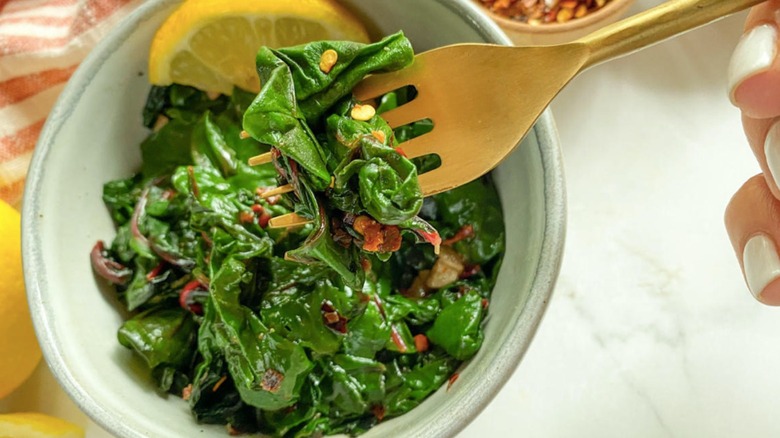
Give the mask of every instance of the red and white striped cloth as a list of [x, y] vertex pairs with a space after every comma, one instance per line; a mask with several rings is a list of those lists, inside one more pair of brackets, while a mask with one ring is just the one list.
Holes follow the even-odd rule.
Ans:
[[108, 30], [143, 0], [0, 0], [0, 198], [19, 208], [26, 174], [39, 133], [50, 110], [69, 77], [87, 54]]

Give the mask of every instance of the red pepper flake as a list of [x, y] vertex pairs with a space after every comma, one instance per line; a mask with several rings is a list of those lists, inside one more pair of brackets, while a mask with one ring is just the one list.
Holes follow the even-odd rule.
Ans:
[[284, 375], [278, 371], [272, 369], [268, 369], [265, 373], [261, 382], [261, 388], [267, 391], [274, 393], [278, 390], [282, 383], [284, 379]]
[[226, 427], [227, 431], [230, 436], [239, 436], [243, 434], [244, 433], [234, 427], [231, 424], [227, 424]]
[[347, 332], [347, 322], [349, 321], [338, 312], [330, 301], [326, 300], [321, 305], [321, 311], [324, 324], [328, 327], [337, 332], [344, 334]]
[[381, 232], [369, 232], [365, 237], [364, 243], [362, 249], [369, 252], [378, 252], [383, 242], [382, 240], [382, 236]]
[[152, 269], [146, 276], [147, 281], [151, 281], [159, 275], [163, 269], [165, 265], [165, 261], [162, 261]]
[[353, 229], [364, 238], [362, 249], [371, 252], [394, 252], [400, 249], [402, 240], [400, 230], [397, 226], [391, 225], [384, 225], [378, 222], [369, 216], [362, 215], [355, 218], [352, 224]]
[[363, 249], [366, 251], [375, 252], [379, 251], [380, 247], [383, 243], [382, 225], [373, 219], [367, 216], [358, 216], [353, 223], [353, 227], [356, 232], [364, 237]]
[[269, 222], [272, 217], [269, 213], [265, 212], [263, 212], [258, 218], [258, 225], [263, 229], [267, 228]]
[[408, 157], [403, 149], [399, 146], [395, 148], [395, 151], [402, 156], [406, 158], [408, 158]]
[[487, 310], [489, 306], [489, 300], [485, 298], [484, 297], [481, 301], [481, 305], [483, 309], [483, 310]]
[[188, 384], [190, 385], [185, 386], [182, 391], [182, 399], [187, 402], [190, 398], [192, 393], [192, 384]]
[[212, 392], [216, 392], [223, 383], [227, 380], [227, 376], [222, 376], [215, 384], [212, 388]]
[[180, 292], [179, 297], [179, 303], [182, 308], [198, 315], [203, 315], [203, 309], [201, 304], [193, 301], [191, 296], [196, 290], [205, 291], [206, 289], [200, 281], [196, 280], [192, 280], [185, 285]]
[[[273, 216], [267, 212], [264, 207], [258, 204], [255, 204], [250, 208], [257, 217], [257, 222], [260, 227], [264, 229], [268, 226], [268, 223]], [[249, 222], [254, 221], [254, 215], [252, 218]], [[260, 191], [260, 189], [257, 190]]]
[[380, 247], [380, 252], [386, 253], [398, 251], [400, 249], [402, 241], [401, 233], [399, 227], [390, 225], [384, 225], [382, 228], [383, 238], [383, 242]]
[[386, 412], [385, 411], [385, 407], [381, 405], [374, 405], [371, 409], [372, 412], [375, 417], [379, 422], [383, 421]]
[[239, 222], [245, 224], [253, 222], [255, 218], [254, 214], [250, 212], [246, 211], [240, 211], [239, 214]]
[[602, 8], [612, 0], [486, 0], [481, 0], [481, 4], [493, 12], [508, 18], [533, 25], [540, 25], [552, 23], [563, 23], [575, 18], [581, 18]]
[[456, 372], [449, 378], [447, 390], [449, 390], [452, 386], [458, 379], [459, 377], [459, 373]]
[[385, 143], [386, 139], [386, 136], [384, 132], [380, 130], [373, 130], [371, 133], [374, 138], [375, 138], [382, 143]]
[[463, 226], [451, 237], [447, 239], [442, 242], [443, 245], [450, 246], [460, 241], [468, 238], [474, 236], [474, 230], [472, 225], [468, 224]]
[[368, 216], [364, 215], [359, 216], [355, 217], [351, 224], [354, 230], [359, 234], [364, 235], [369, 229], [377, 226], [378, 222]]
[[427, 336], [423, 334], [419, 334], [414, 336], [414, 341], [416, 350], [421, 353], [427, 351], [429, 347], [429, 344]]

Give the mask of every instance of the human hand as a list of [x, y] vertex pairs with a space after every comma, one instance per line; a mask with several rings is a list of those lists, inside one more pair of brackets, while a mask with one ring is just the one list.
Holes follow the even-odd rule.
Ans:
[[753, 295], [760, 301], [769, 305], [780, 306], [780, 257], [778, 253], [780, 238], [780, 60], [778, 56], [778, 37], [780, 25], [780, 0], [771, 0], [752, 9], [747, 19], [743, 36], [734, 52], [729, 69], [730, 100], [741, 110], [744, 129], [751, 147], [763, 172], [748, 180], [733, 197], [726, 210], [725, 220], [730, 239], [740, 261], [748, 287]]

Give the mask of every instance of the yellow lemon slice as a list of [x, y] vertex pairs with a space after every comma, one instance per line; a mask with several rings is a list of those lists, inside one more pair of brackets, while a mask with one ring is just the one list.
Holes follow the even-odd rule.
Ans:
[[0, 438], [83, 438], [85, 435], [84, 430], [80, 427], [64, 420], [37, 413], [16, 413], [12, 414], [4, 414], [0, 415]]
[[249, 91], [258, 92], [260, 87], [255, 67], [255, 56], [261, 45], [276, 48], [296, 45], [318, 40], [348, 40], [362, 42], [369, 42], [367, 30], [350, 12], [333, 0], [187, 0], [169, 16], [157, 32], [151, 45], [149, 63], [149, 79], [152, 84], [163, 85], [178, 83], [193, 86], [205, 91], [230, 94], [234, 85]]
[[0, 200], [0, 400], [9, 394], [19, 386], [31, 375], [41, 358], [41, 352], [34, 331], [27, 303], [24, 285], [21, 256], [20, 229], [20, 214], [7, 203]]

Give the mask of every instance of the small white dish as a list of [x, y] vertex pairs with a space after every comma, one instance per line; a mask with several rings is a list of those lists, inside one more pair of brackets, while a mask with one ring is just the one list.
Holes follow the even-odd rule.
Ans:
[[[145, 71], [149, 44], [157, 27], [179, 2], [171, 0], [152, 0], [142, 5], [98, 45], [75, 73], [49, 116], [33, 157], [27, 181], [23, 215], [23, 252], [26, 283], [35, 326], [46, 360], [56, 378], [83, 411], [108, 431], [120, 437], [227, 437], [225, 427], [196, 424], [184, 402], [176, 397], [161, 397], [129, 351], [117, 344], [116, 331], [125, 316], [108, 288], [93, 275], [88, 254], [96, 239], [110, 240], [116, 231], [101, 198], [103, 183], [133, 174], [140, 165], [139, 143], [147, 134], [139, 118], [149, 87]], [[511, 376], [525, 352], [544, 313], [560, 267], [565, 230], [565, 197], [560, 150], [552, 117], [546, 112], [520, 147], [494, 172], [505, 210], [508, 248], [492, 299], [483, 348], [461, 371], [459, 378], [450, 388], [442, 388], [412, 412], [378, 425], [364, 436], [442, 437], [456, 434], [481, 412]], [[418, 51], [451, 43], [468, 41], [510, 44], [508, 37], [469, 0], [393, 0], [352, 0], [346, 3], [383, 34], [403, 29]]]

